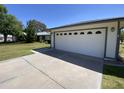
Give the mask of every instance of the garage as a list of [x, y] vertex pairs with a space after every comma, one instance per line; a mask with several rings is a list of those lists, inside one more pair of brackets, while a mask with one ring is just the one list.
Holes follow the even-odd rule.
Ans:
[[56, 32], [55, 35], [55, 48], [61, 50], [72, 52], [74, 52], [87, 55], [97, 57], [103, 58], [104, 57], [105, 41], [105, 31], [107, 30], [103, 29], [92, 29], [90, 30], [75, 31], [65, 32]]
[[51, 33], [51, 48], [54, 48], [60, 50], [76, 53], [83, 54], [83, 55], [95, 57], [104, 59], [105, 60], [117, 60], [119, 56], [119, 46], [120, 34], [120, 30], [123, 26], [124, 28], [124, 18], [122, 17], [118, 17], [120, 18], [112, 18], [96, 20], [87, 21], [76, 23], [66, 25], [52, 28], [49, 29]]

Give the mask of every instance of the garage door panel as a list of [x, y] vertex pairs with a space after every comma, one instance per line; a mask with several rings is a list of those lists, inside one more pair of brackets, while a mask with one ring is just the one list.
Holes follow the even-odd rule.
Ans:
[[[58, 35], [55, 35], [55, 48], [58, 49], [71, 52], [74, 52], [86, 55], [98, 57], [103, 58], [104, 56], [105, 39], [105, 38], [105, 29], [95, 29], [91, 31], [90, 30], [82, 31], [65, 32], [63, 32], [56, 32], [56, 34], [58, 33], [59, 35]], [[103, 33], [99, 34], [96, 34], [96, 31], [100, 31]], [[81, 35], [80, 32], [84, 32], [86, 34]], [[76, 35], [74, 35], [74, 32], [78, 32], [78, 34]], [[89, 31], [93, 33], [91, 34], [87, 34]], [[67, 33], [67, 35], [61, 35], [59, 34], [61, 34], [62, 33], [62, 34]], [[72, 33], [72, 35], [69, 35], [69, 33]]]

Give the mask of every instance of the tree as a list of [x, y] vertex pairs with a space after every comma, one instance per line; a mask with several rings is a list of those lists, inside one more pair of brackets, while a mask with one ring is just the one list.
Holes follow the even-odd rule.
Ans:
[[36, 37], [34, 25], [32, 20], [29, 20], [28, 24], [27, 22], [27, 29], [26, 27], [25, 31], [27, 35], [26, 39], [28, 43], [34, 42], [35, 41], [35, 37]]
[[120, 38], [121, 43], [123, 43], [124, 39], [124, 31], [121, 31]]
[[27, 26], [25, 30], [25, 31], [27, 34], [27, 42], [31, 42], [35, 41], [36, 37], [36, 33], [38, 32], [42, 32], [42, 31], [46, 30], [46, 25], [45, 24], [35, 20], [29, 20], [29, 22], [27, 22]]
[[7, 14], [8, 11], [7, 8], [2, 5], [0, 5], [0, 14], [3, 14], [1, 15], [6, 14]]
[[13, 32], [13, 35], [17, 37], [15, 38], [18, 39], [21, 37], [19, 36], [23, 36], [24, 32], [23, 34], [23, 26], [21, 22], [20, 21], [16, 21], [15, 28]]
[[8, 14], [5, 15], [1, 18], [3, 18], [0, 22], [0, 34], [1, 32], [4, 36], [4, 42], [7, 42], [7, 37], [9, 34], [15, 36], [19, 36], [21, 34], [22, 28], [21, 23], [18, 21], [17, 20], [15, 17], [15, 16]]
[[45, 28], [47, 28], [45, 24], [41, 22], [34, 19], [30, 21], [32, 21], [32, 24], [34, 28], [36, 33], [38, 32], [42, 32], [43, 31], [47, 29]]
[[19, 36], [17, 35], [21, 34], [22, 30], [22, 26], [21, 22], [18, 21], [15, 16], [8, 14], [7, 13], [7, 9], [2, 5], [0, 5], [0, 33], [4, 35], [4, 42], [7, 42], [7, 37], [9, 34], [15, 36]]

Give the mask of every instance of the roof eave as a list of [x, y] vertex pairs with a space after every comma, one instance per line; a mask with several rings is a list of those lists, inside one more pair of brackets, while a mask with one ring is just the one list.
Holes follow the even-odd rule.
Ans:
[[60, 29], [66, 27], [76, 26], [85, 24], [89, 24], [102, 22], [106, 22], [120, 20], [124, 20], [124, 17], [118, 17], [120, 18], [115, 18], [107, 19], [95, 20], [83, 22], [71, 24], [57, 27], [51, 28], [50, 27], [49, 31], [57, 29]]

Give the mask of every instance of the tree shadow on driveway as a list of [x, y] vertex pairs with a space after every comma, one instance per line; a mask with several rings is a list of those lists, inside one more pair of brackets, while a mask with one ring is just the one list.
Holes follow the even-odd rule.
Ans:
[[49, 56], [60, 59], [67, 62], [77, 65], [81, 67], [83, 67], [97, 72], [102, 73], [103, 69], [103, 61], [104, 63], [103, 59], [96, 58], [88, 56], [87, 56], [80, 54], [68, 52], [54, 49], [50, 48], [41, 48], [37, 49], [32, 49], [35, 51]]

